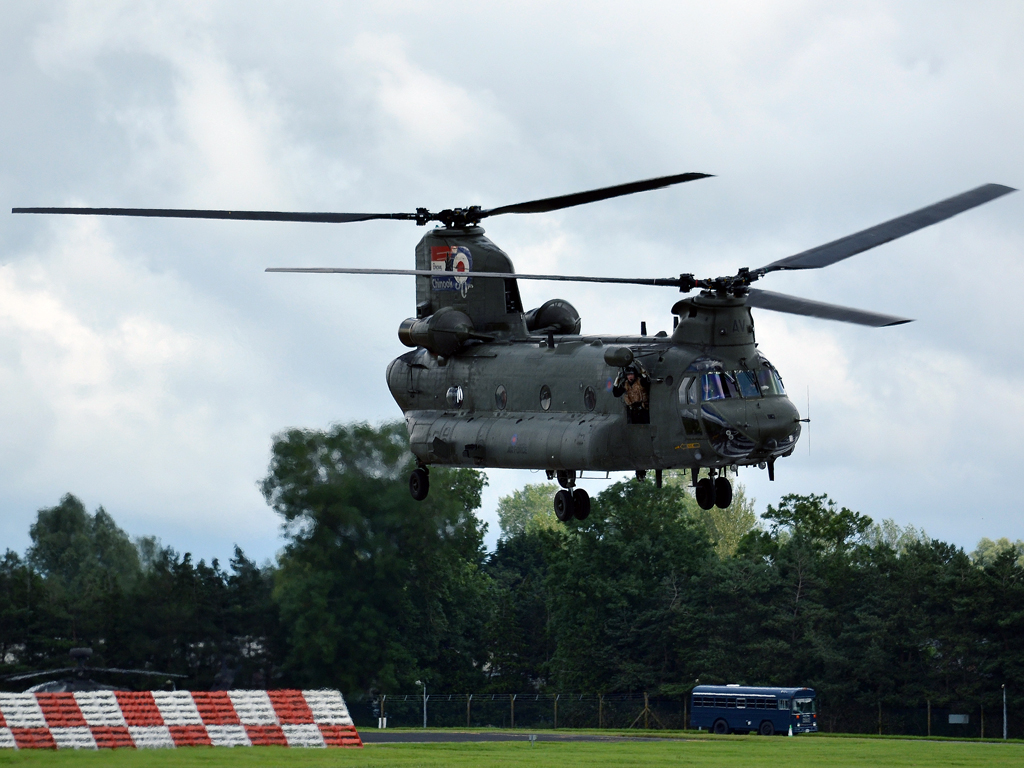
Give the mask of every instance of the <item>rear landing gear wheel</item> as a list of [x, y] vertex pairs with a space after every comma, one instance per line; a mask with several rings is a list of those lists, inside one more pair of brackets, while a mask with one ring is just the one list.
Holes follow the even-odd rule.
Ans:
[[573, 497], [568, 490], [563, 490], [558, 491], [555, 495], [554, 500], [554, 510], [557, 518], [562, 522], [567, 522], [573, 518], [574, 510]]
[[429, 492], [429, 476], [427, 471], [424, 467], [419, 467], [412, 472], [409, 479], [409, 486], [410, 492], [414, 500], [420, 501], [425, 500]]
[[714, 480], [715, 496], [715, 505], [722, 509], [726, 509], [732, 503], [733, 492], [730, 481], [724, 477], [719, 477]]
[[695, 493], [696, 501], [701, 509], [708, 510], [715, 506], [716, 498], [716, 486], [710, 478], [702, 478], [696, 483]]
[[572, 495], [573, 505], [573, 514], [577, 520], [583, 521], [589, 516], [591, 507], [590, 498], [585, 490], [579, 488], [574, 491]]

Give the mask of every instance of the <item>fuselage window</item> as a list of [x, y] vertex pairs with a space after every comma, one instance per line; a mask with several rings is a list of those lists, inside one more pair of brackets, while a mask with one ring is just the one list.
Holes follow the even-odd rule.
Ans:
[[507, 406], [507, 390], [503, 385], [499, 385], [496, 389], [495, 394], [495, 405], [498, 410], [504, 410]]
[[593, 411], [596, 405], [596, 393], [594, 389], [588, 386], [584, 392], [584, 405], [588, 411]]
[[552, 397], [550, 389], [547, 385], [543, 385], [540, 390], [540, 404], [543, 410], [546, 411], [550, 409]]

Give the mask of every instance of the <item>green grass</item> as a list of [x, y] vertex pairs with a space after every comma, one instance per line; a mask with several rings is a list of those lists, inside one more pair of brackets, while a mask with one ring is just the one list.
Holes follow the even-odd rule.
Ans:
[[1024, 744], [844, 738], [800, 738], [710, 737], [698, 740], [644, 741], [595, 743], [591, 742], [521, 742], [446, 744], [369, 745], [363, 749], [211, 748], [184, 748], [173, 750], [60, 751], [0, 751], [0, 766], [103, 768], [289, 768], [312, 767], [439, 766], [556, 766], [560, 768], [579, 766], [631, 766], [649, 768], [684, 766], [696, 768], [774, 768], [785, 765], [828, 766], [832, 768], [871, 766], [1024, 766]]

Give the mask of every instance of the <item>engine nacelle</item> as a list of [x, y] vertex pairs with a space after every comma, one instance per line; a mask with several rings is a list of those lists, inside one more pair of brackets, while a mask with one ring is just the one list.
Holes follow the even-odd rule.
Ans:
[[569, 302], [561, 299], [552, 299], [540, 306], [527, 312], [524, 317], [527, 329], [531, 332], [549, 332], [567, 335], [579, 334], [581, 329], [581, 319], [577, 311]]
[[409, 318], [401, 323], [398, 332], [400, 342], [409, 347], [423, 347], [438, 355], [449, 356], [458, 350], [467, 339], [481, 337], [475, 333], [472, 321], [467, 314], [449, 307], [443, 307], [433, 314], [423, 319]]

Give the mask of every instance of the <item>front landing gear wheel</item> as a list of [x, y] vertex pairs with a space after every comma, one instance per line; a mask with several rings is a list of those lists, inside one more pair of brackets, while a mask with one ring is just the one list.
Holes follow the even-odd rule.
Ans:
[[715, 504], [722, 509], [729, 507], [732, 501], [733, 493], [732, 487], [730, 481], [724, 477], [717, 477], [714, 483], [715, 493]]
[[573, 514], [577, 520], [583, 521], [589, 516], [591, 505], [590, 498], [585, 490], [578, 488], [572, 493], [573, 505]]
[[564, 489], [559, 491], [555, 494], [554, 501], [554, 510], [557, 518], [562, 522], [567, 522], [573, 518], [574, 510], [573, 498], [569, 491]]
[[409, 480], [409, 486], [410, 492], [414, 500], [420, 501], [425, 500], [429, 492], [429, 475], [425, 468], [420, 467], [414, 470], [411, 474]]
[[701, 509], [708, 510], [715, 506], [716, 498], [716, 489], [715, 485], [710, 478], [701, 478], [697, 483], [695, 490], [696, 501]]

